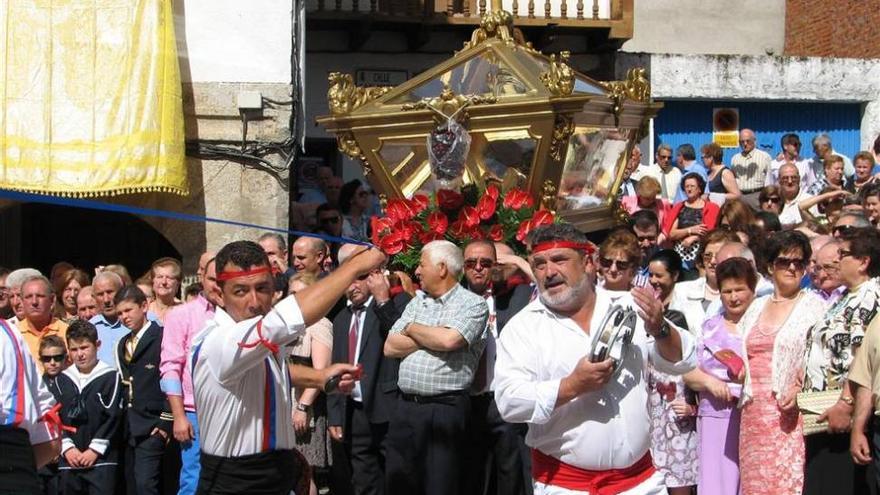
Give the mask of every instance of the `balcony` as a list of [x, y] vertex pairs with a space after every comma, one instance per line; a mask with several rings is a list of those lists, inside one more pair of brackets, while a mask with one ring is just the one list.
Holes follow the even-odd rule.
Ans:
[[[455, 27], [460, 26], [468, 31], [479, 25], [481, 16], [492, 7], [490, 0], [308, 0], [306, 6], [307, 25], [309, 29], [344, 29], [353, 22], [366, 23], [374, 27], [409, 26], [413, 28]], [[552, 28], [560, 33], [574, 34], [575, 30], [589, 29], [606, 31], [608, 39], [621, 43], [632, 37], [633, 21], [633, 0], [501, 0], [502, 9], [512, 13], [515, 19], [515, 26], [526, 31], [535, 29]]]

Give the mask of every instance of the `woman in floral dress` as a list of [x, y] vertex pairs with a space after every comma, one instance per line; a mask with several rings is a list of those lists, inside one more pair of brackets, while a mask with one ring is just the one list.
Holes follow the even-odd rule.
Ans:
[[741, 494], [801, 495], [803, 489], [805, 452], [802, 422], [796, 400], [802, 385], [807, 331], [825, 312], [825, 304], [817, 296], [799, 287], [811, 252], [810, 243], [805, 235], [794, 230], [775, 233], [769, 240], [766, 249], [768, 268], [774, 287], [774, 294], [756, 299], [737, 325], [744, 342], [743, 356], [745, 362], [740, 441]]

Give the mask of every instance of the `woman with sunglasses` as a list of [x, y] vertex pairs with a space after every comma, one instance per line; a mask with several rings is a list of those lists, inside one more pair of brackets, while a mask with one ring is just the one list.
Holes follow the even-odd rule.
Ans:
[[837, 247], [838, 260], [837, 272], [847, 291], [810, 330], [807, 340], [808, 345], [804, 391], [840, 390], [840, 399], [823, 414], [828, 432], [808, 436], [806, 440], [806, 493], [832, 493], [847, 494], [868, 493], [864, 467], [854, 465], [849, 459], [850, 426], [853, 415], [853, 398], [855, 394], [847, 379], [856, 352], [860, 347], [867, 328], [880, 311], [880, 283], [876, 277], [880, 276], [880, 233], [873, 227], [850, 229], [843, 234]]
[[641, 258], [641, 253], [636, 236], [627, 230], [620, 229], [611, 233], [599, 247], [597, 260], [600, 279], [600, 289], [608, 292], [614, 302], [621, 296], [629, 293], [634, 278], [639, 268], [639, 262]]
[[[654, 369], [649, 363], [649, 403], [652, 419], [651, 432], [652, 440], [651, 451], [655, 467], [664, 475], [666, 485], [671, 495], [689, 495], [698, 480], [697, 444], [698, 438], [696, 428], [694, 395], [686, 388], [682, 377], [667, 374]], [[665, 317], [681, 328], [695, 329], [702, 324], [702, 310], [676, 296], [674, 288], [682, 269], [680, 257], [674, 250], [660, 250], [651, 257], [648, 264], [649, 280], [657, 298], [664, 303]], [[679, 321], [673, 321], [676, 315]]]
[[775, 290], [772, 294], [755, 300], [738, 323], [738, 329], [743, 338], [744, 369], [741, 375], [744, 385], [741, 399], [740, 462], [742, 495], [763, 494], [800, 494], [803, 487], [805, 451], [802, 424], [796, 399], [802, 385], [807, 333], [810, 327], [824, 315], [826, 304], [811, 292], [801, 289], [801, 281], [812, 253], [809, 239], [799, 231], [782, 231], [771, 236], [766, 246], [767, 268]]
[[779, 215], [782, 210], [782, 201], [779, 187], [775, 185], [771, 185], [763, 188], [759, 194], [759, 204], [760, 210], [770, 212]]
[[722, 312], [705, 320], [698, 342], [699, 368], [685, 375], [684, 383], [699, 394], [698, 420], [699, 442], [699, 462], [700, 468], [698, 492], [722, 495], [737, 495], [739, 491], [739, 434], [740, 412], [735, 403], [741, 394], [741, 385], [736, 381], [741, 364], [742, 340], [737, 325], [754, 298], [758, 277], [752, 265], [743, 258], [730, 258], [719, 264], [716, 269], [722, 307]]
[[692, 270], [697, 256], [700, 250], [703, 236], [709, 231], [715, 228], [719, 214], [719, 206], [703, 198], [706, 181], [697, 173], [687, 173], [682, 180], [682, 187], [686, 195], [686, 199], [674, 205], [671, 211], [666, 217], [663, 232], [670, 241], [674, 243], [674, 249], [681, 257], [685, 270]]

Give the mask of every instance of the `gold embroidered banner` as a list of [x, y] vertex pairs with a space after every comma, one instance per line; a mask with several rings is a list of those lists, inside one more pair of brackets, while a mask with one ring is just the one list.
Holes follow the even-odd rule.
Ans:
[[0, 188], [80, 197], [154, 191], [188, 194], [181, 89], [171, 0], [0, 0], [0, 58], [0, 150]]

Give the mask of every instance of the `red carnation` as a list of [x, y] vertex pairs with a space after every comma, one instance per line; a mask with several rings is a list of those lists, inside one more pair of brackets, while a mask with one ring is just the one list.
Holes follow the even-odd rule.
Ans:
[[414, 215], [408, 201], [404, 199], [392, 199], [388, 201], [386, 208], [386, 214], [388, 218], [392, 219], [395, 223], [410, 220]]
[[548, 210], [538, 210], [533, 216], [531, 220], [531, 230], [540, 226], [549, 225], [553, 224], [554, 218], [553, 214]]
[[516, 236], [517, 240], [524, 243], [526, 238], [528, 234], [531, 230], [531, 220], [525, 220], [520, 223]]
[[487, 187], [486, 192], [486, 196], [490, 196], [493, 200], [497, 201], [500, 192], [496, 185], [495, 184], [491, 184]]
[[420, 213], [426, 209], [429, 205], [430, 201], [429, 197], [423, 194], [415, 194], [409, 203], [413, 211], [416, 215]]
[[487, 233], [487, 237], [493, 241], [498, 242], [502, 242], [504, 235], [503, 227], [499, 224], [495, 224], [490, 227]]
[[503, 202], [503, 206], [514, 210], [518, 210], [532, 201], [530, 195], [525, 191], [518, 189], [513, 189], [508, 192]]
[[480, 217], [479, 213], [475, 207], [469, 206], [464, 206], [459, 214], [458, 220], [464, 223], [467, 228], [472, 228], [480, 224]]
[[441, 211], [437, 210], [428, 215], [427, 219], [428, 231], [441, 235], [445, 234], [449, 223], [447, 216]]
[[457, 210], [463, 203], [463, 196], [459, 193], [455, 191], [443, 189], [437, 190], [436, 197], [437, 204], [441, 209], [448, 210]]
[[479, 214], [479, 218], [482, 220], [487, 220], [491, 218], [494, 214], [496, 209], [496, 200], [487, 194], [480, 198], [477, 204], [476, 208]]
[[449, 226], [449, 232], [455, 239], [462, 240], [469, 234], [469, 230], [466, 226], [461, 220], [457, 220]]

